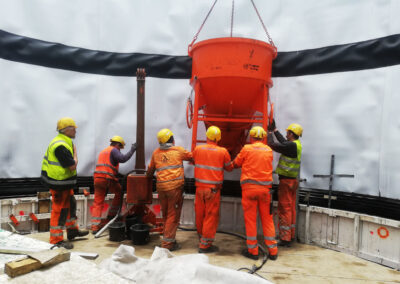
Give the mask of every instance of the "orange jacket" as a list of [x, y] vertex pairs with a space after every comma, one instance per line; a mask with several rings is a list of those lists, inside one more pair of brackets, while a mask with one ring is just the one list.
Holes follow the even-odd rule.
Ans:
[[180, 186], [184, 184], [184, 175], [183, 160], [192, 160], [192, 153], [179, 146], [173, 146], [167, 149], [163, 149], [157, 148], [153, 153], [148, 169], [147, 175], [152, 176], [155, 170], [157, 182], [156, 186], [158, 191], [166, 191], [171, 190]]
[[240, 181], [242, 185], [246, 184], [266, 186], [264, 185], [272, 185], [273, 177], [272, 178], [273, 164], [272, 166], [273, 158], [273, 153], [270, 147], [258, 141], [252, 144], [248, 144], [244, 146], [233, 162], [235, 167], [242, 167], [242, 171]]
[[94, 178], [102, 178], [111, 179], [117, 181], [118, 181], [117, 175], [119, 167], [119, 163], [116, 167], [111, 164], [110, 158], [111, 152], [114, 148], [114, 146], [109, 146], [100, 152], [96, 166], [94, 174]]
[[194, 175], [196, 183], [196, 186], [205, 186], [222, 185], [224, 177], [224, 169], [230, 171], [233, 169], [233, 165], [230, 162], [231, 158], [228, 152], [225, 148], [217, 146], [215, 142], [208, 141], [206, 145], [200, 145], [195, 148], [193, 152], [193, 158], [195, 165], [195, 170]]

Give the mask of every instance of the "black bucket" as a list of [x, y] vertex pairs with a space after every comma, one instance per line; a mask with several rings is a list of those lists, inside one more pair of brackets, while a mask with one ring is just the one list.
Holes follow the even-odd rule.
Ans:
[[125, 228], [125, 226], [123, 222], [113, 222], [109, 227], [109, 240], [112, 241], [116, 242], [120, 242], [126, 239]]
[[125, 222], [125, 226], [126, 234], [128, 239], [132, 240], [132, 238], [130, 232], [130, 228], [131, 226], [142, 222], [142, 220], [141, 216], [137, 215], [129, 215], [131, 216], [127, 216]]
[[135, 224], [130, 227], [130, 232], [132, 239], [134, 245], [143, 245], [147, 244], [150, 240], [150, 234], [149, 236], [150, 228], [147, 224]]

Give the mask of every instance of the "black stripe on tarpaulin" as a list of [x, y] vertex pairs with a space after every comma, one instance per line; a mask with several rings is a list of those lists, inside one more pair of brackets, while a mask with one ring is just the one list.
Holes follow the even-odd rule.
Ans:
[[10, 33], [0, 30], [0, 58], [12, 61], [48, 67], [79, 72], [115, 76], [135, 76], [138, 68], [146, 68], [146, 75], [152, 77], [182, 79], [190, 78], [191, 70], [191, 59], [187, 56], [174, 56], [154, 54], [134, 53], [120, 53], [100, 51], [68, 46], [62, 44], [43, 41]]
[[[48, 67], [86, 73], [116, 76], [135, 76], [136, 68], [145, 68], [148, 77], [179, 79], [186, 79], [191, 77], [191, 58], [187, 56], [175, 56], [155, 54], [133, 53], [118, 53], [92, 50], [68, 46], [62, 44], [43, 41], [14, 34], [0, 30], [0, 57], [7, 60]], [[400, 64], [400, 34], [354, 43], [298, 51], [284, 52], [279, 52], [272, 65], [272, 77], [288, 77], [371, 69], [396, 65]]]
[[277, 58], [274, 60], [272, 68], [272, 77], [285, 77], [311, 75], [328, 73], [352, 71], [371, 69], [391, 66], [400, 64], [400, 34], [359, 42], [341, 45], [332, 46], [306, 50], [287, 52], [279, 52]]

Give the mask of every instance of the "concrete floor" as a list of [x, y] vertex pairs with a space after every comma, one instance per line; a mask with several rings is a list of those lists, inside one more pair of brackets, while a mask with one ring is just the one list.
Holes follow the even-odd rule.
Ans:
[[[279, 248], [279, 256], [277, 261], [268, 261], [258, 272], [261, 276], [275, 283], [345, 283], [358, 284], [381, 283], [400, 283], [400, 272], [353, 256], [338, 252], [313, 246], [296, 243], [290, 248]], [[219, 266], [234, 269], [245, 267], [250, 268], [254, 264], [260, 263], [239, 255], [245, 244], [244, 240], [227, 234], [217, 234], [215, 245], [219, 246], [220, 252], [208, 254], [210, 263]], [[98, 264], [110, 256], [120, 244], [116, 242], [110, 242], [106, 231], [101, 238], [95, 239], [91, 234], [86, 238], [78, 239], [73, 242], [74, 246], [73, 251], [88, 252], [97, 252], [99, 256], [94, 262]], [[196, 232], [179, 230], [176, 238], [183, 248], [172, 253], [177, 255], [197, 253], [197, 246], [198, 238]], [[144, 246], [135, 246], [136, 255], [145, 258], [150, 258], [156, 245], [160, 245], [160, 237], [152, 234], [150, 243]], [[40, 233], [27, 236], [47, 242], [49, 238], [49, 233]], [[133, 245], [130, 240], [120, 242], [127, 245]]]

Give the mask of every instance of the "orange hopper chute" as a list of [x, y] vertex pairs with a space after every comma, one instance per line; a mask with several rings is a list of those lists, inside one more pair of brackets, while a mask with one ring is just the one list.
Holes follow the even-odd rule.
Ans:
[[270, 44], [259, 40], [235, 37], [217, 38], [205, 40], [194, 44], [200, 31], [214, 6], [215, 2], [189, 47], [189, 55], [192, 59], [192, 76], [190, 82], [195, 92], [194, 103], [189, 97], [186, 111], [188, 128], [192, 128], [192, 151], [198, 142], [206, 142], [198, 140], [198, 122], [203, 121], [206, 128], [214, 124], [221, 129], [222, 137], [219, 145], [226, 147], [234, 158], [246, 142], [248, 132], [254, 123], [262, 125], [266, 129], [268, 125], [268, 119], [273, 120], [273, 104], [269, 102], [269, 89], [272, 85], [271, 77], [272, 61], [277, 57], [277, 51], [267, 31], [253, 2], [254, 7], [268, 37]]

